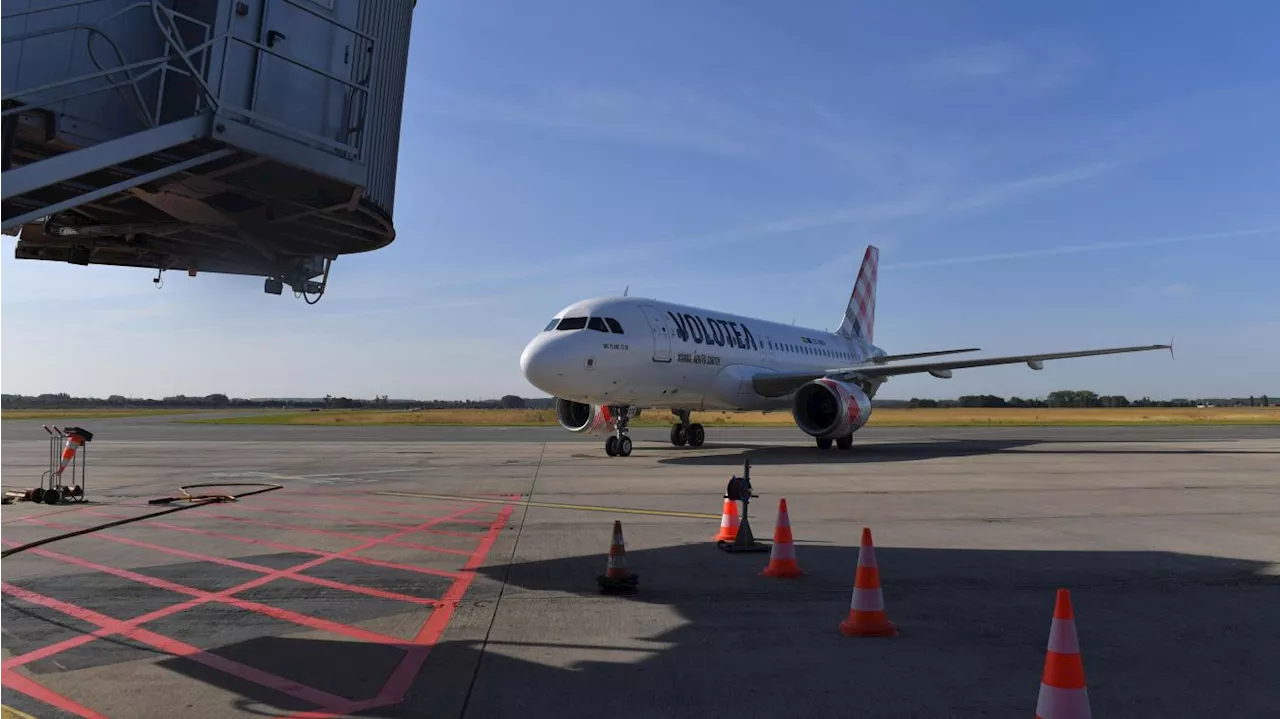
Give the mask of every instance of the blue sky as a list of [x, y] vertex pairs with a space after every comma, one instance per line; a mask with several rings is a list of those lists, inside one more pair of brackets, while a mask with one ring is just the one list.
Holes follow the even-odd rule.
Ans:
[[420, 2], [415, 12], [395, 216], [398, 239], [387, 249], [337, 260], [326, 297], [316, 306], [261, 292], [261, 278], [172, 273], [158, 292], [147, 269], [77, 267], [12, 259], [13, 238], [3, 238], [3, 392], [152, 396], [224, 392], [234, 396], [481, 397], [539, 394], [518, 373], [519, 350], [557, 309], [580, 298], [623, 291], [834, 330], [868, 242], [882, 249], [875, 339], [892, 353], [977, 345], [990, 354], [1163, 342], [1176, 335], [1176, 360], [1160, 353], [1050, 362], [1042, 373], [1015, 366], [893, 380], [880, 396], [1041, 395], [1064, 387], [1152, 397], [1280, 394], [1273, 370], [1280, 362], [1280, 47], [1280, 5], [1269, 2], [1160, 4], [1046, 3], [668, 1], [639, 3]]

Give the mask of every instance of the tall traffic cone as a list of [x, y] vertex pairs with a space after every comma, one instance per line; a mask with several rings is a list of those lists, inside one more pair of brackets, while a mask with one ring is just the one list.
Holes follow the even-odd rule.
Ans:
[[68, 435], [61, 457], [60, 465], [54, 473], [53, 477], [61, 477], [64, 471], [76, 454], [78, 448], [82, 446], [85, 441], [83, 437], [76, 433], [72, 433]]
[[1058, 589], [1035, 715], [1036, 719], [1091, 719], [1091, 713], [1069, 591], [1065, 589]]
[[597, 580], [602, 593], [609, 594], [631, 594], [637, 590], [638, 582], [638, 575], [630, 571], [627, 564], [624, 538], [620, 520], [615, 520], [606, 573], [599, 576]]
[[862, 532], [861, 543], [849, 615], [840, 625], [841, 632], [847, 636], [865, 636], [888, 637], [898, 636], [899, 632], [893, 623], [888, 620], [884, 608], [876, 558], [870, 530], [864, 527]]
[[785, 498], [780, 498], [778, 513], [768, 566], [761, 572], [761, 576], [785, 578], [792, 578], [801, 576], [803, 572], [798, 563], [792, 535], [787, 506]]
[[731, 542], [735, 540], [737, 535], [740, 521], [737, 502], [725, 495], [719, 533], [713, 539], [713, 541], [721, 542], [720, 541]]

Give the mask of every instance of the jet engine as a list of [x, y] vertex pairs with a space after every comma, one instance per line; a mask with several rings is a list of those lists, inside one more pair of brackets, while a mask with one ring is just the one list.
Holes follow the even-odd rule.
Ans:
[[872, 403], [867, 394], [858, 386], [827, 378], [820, 378], [802, 385], [794, 396], [792, 414], [798, 426], [806, 433], [818, 439], [833, 439], [848, 436], [866, 424], [872, 412]]
[[614, 408], [603, 405], [586, 404], [564, 399], [556, 398], [555, 403], [556, 417], [560, 425], [571, 432], [592, 435], [612, 434], [616, 430], [617, 422], [617, 414]]

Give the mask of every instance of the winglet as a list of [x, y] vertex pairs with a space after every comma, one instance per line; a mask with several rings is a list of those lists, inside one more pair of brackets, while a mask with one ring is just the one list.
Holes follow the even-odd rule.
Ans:
[[1174, 339], [1176, 339], [1176, 336], [1172, 336], [1169, 344], [1169, 348], [1171, 356], [1171, 360], [1174, 359], [1174, 353], [1173, 349], [1174, 345]]

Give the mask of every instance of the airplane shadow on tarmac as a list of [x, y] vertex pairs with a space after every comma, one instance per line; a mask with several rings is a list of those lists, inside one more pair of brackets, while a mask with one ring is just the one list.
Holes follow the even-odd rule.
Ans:
[[[1036, 454], [1069, 455], [1144, 454], [1159, 455], [1209, 455], [1272, 454], [1280, 456], [1280, 451], [1235, 449], [1151, 448], [1153, 443], [1144, 441], [1142, 449], [1110, 449], [1093, 446], [1070, 447], [1074, 444], [1099, 445], [1098, 441], [1023, 439], [1019, 440], [969, 439], [948, 439], [922, 442], [879, 442], [872, 444], [856, 444], [849, 450], [830, 449], [821, 451], [814, 446], [783, 446], [767, 444], [733, 443], [707, 443], [702, 449], [738, 449], [737, 453], [692, 454], [686, 449], [672, 446], [658, 448], [659, 452], [669, 451], [673, 456], [664, 456], [657, 460], [661, 464], [688, 466], [741, 466], [748, 457], [754, 465], [857, 464], [914, 461], [987, 455], [1045, 444], [1068, 446], [1063, 448], [1033, 450]], [[652, 451], [645, 447], [637, 450]]]
[[[1093, 714], [1100, 717], [1277, 716], [1280, 706], [1274, 671], [1280, 660], [1280, 578], [1261, 573], [1263, 563], [1165, 552], [1011, 551], [895, 547], [888, 531], [875, 535], [886, 611], [902, 632], [896, 639], [847, 638], [837, 630], [849, 610], [858, 547], [800, 545], [797, 556], [806, 576], [789, 580], [759, 577], [768, 554], [725, 554], [709, 543], [628, 551], [629, 566], [639, 574], [639, 593], [626, 597], [601, 597], [594, 580], [605, 568], [605, 554], [520, 562], [480, 568], [482, 578], [505, 584], [492, 627], [487, 628], [494, 602], [463, 606], [474, 641], [446, 633], [401, 703], [354, 713], [366, 717], [755, 717], [1015, 717], [1034, 713], [1057, 587], [1071, 589]], [[373, 695], [403, 654], [399, 647], [258, 635], [214, 650], [218, 654], [355, 700]], [[162, 661], [167, 668], [238, 694], [236, 709], [266, 716], [312, 708], [181, 657]], [[641, 544], [645, 525], [628, 531], [628, 542]], [[798, 540], [803, 540], [804, 520], [792, 512]], [[851, 523], [846, 533], [855, 544], [861, 527]], [[758, 535], [770, 531], [772, 522], [759, 522]]]

